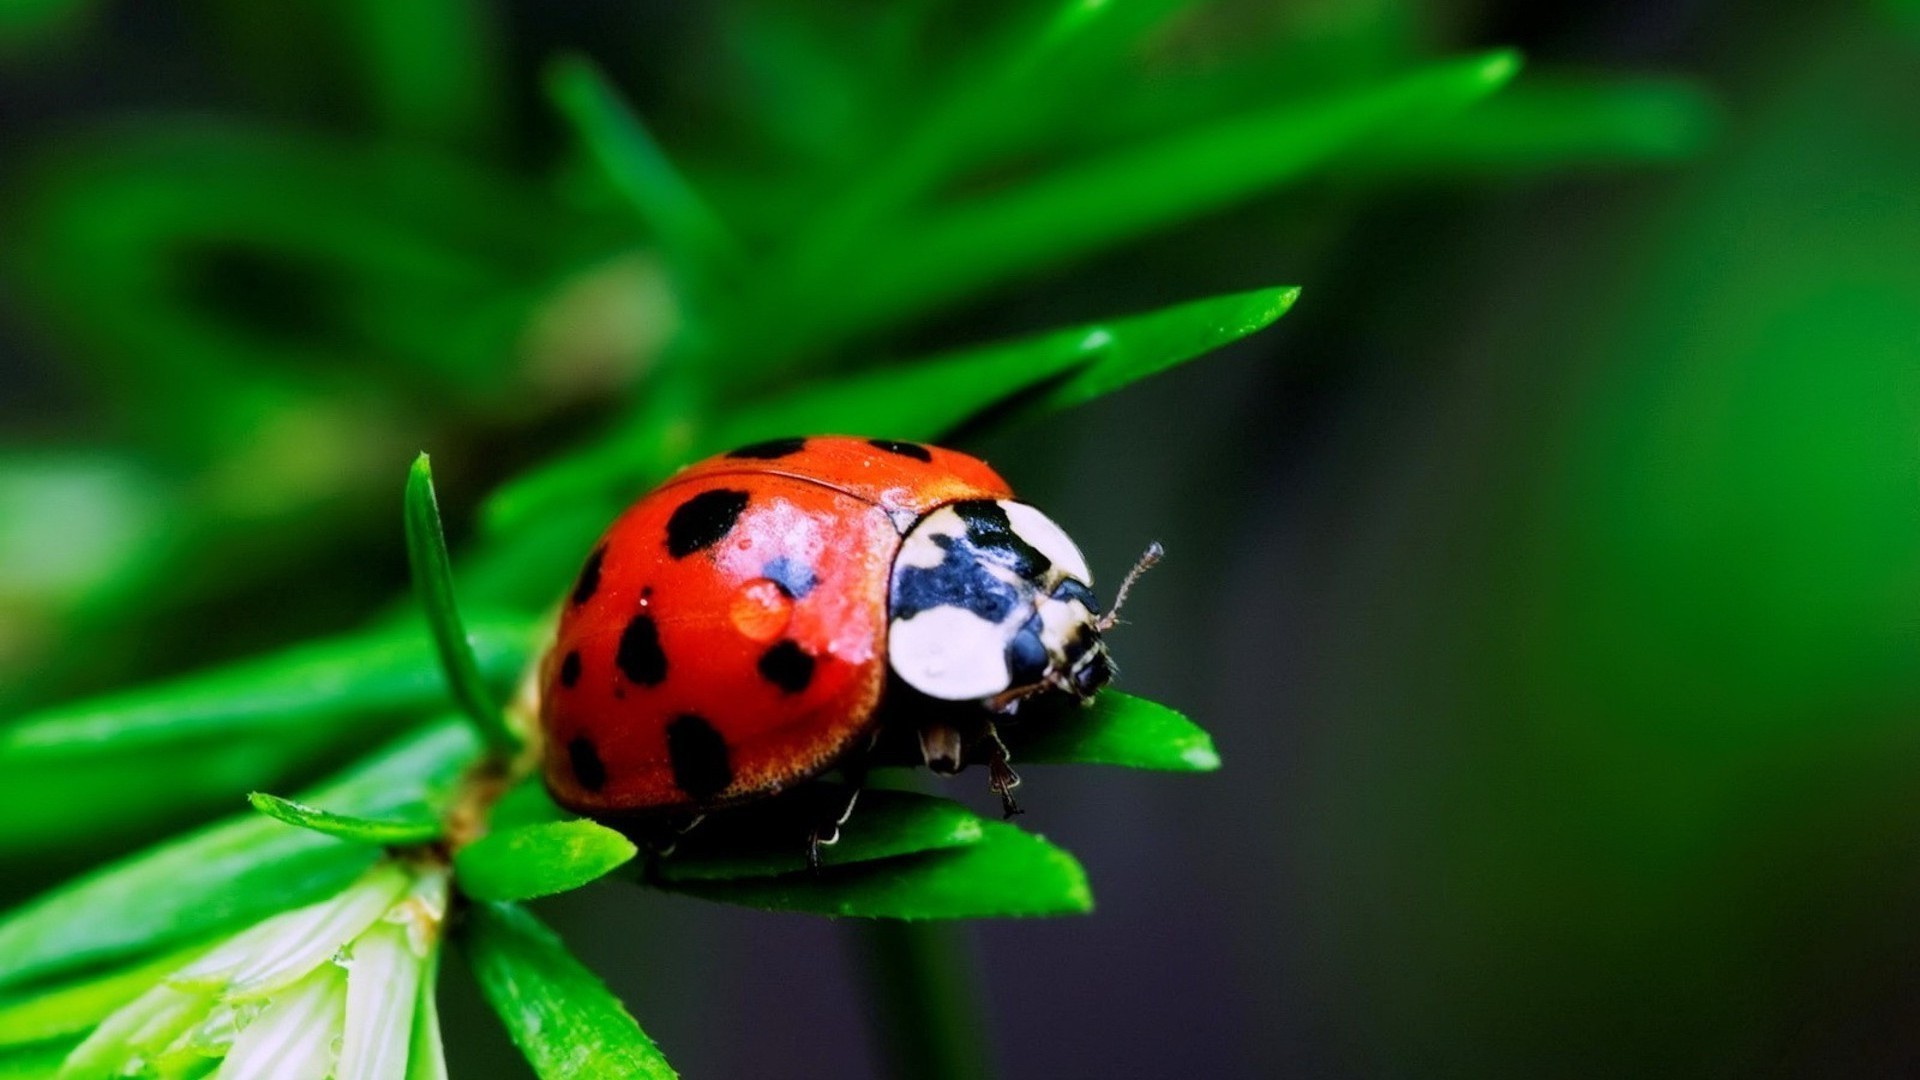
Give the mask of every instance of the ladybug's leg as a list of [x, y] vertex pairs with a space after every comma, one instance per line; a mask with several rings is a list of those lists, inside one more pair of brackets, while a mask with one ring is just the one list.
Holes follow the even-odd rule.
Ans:
[[1010, 756], [994, 725], [990, 722], [986, 726], [985, 739], [988, 755], [990, 790], [1002, 799], [1004, 817], [1009, 819], [1023, 812], [1012, 795], [1012, 790], [1020, 785], [1022, 779], [1010, 766]]
[[821, 868], [821, 848], [839, 842], [841, 828], [850, 819], [865, 782], [868, 769], [867, 756], [864, 752], [851, 755], [841, 763], [840, 770], [844, 780], [844, 786], [821, 785], [813, 806], [814, 822], [808, 838], [807, 862], [810, 869], [817, 871]]
[[943, 719], [934, 719], [923, 722], [919, 729], [919, 739], [924, 761], [930, 772], [951, 777], [961, 771], [965, 764], [963, 748], [966, 740], [959, 728]]

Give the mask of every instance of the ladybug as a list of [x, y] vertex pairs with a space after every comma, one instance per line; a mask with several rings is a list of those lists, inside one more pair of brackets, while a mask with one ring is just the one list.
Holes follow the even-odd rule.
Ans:
[[[577, 812], [604, 817], [659, 811], [688, 817], [780, 793], [838, 766], [852, 778], [883, 727], [911, 720], [926, 764], [940, 773], [958, 772], [969, 744], [985, 746], [993, 789], [1013, 814], [1015, 777], [992, 724], [1033, 695], [1053, 690], [1087, 702], [1114, 672], [1102, 636], [1116, 620], [1100, 611], [1085, 558], [1060, 526], [1014, 493], [984, 461], [951, 450], [895, 440], [819, 436], [761, 442], [688, 466], [622, 513], [591, 552], [559, 616], [556, 637], [539, 670], [545, 780], [556, 801]], [[1123, 584], [1118, 599], [1160, 552], [1155, 544]], [[845, 812], [815, 832], [815, 843], [831, 843]]]

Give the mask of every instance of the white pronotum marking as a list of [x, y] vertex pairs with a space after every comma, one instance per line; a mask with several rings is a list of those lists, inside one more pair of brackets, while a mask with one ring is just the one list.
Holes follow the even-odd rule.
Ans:
[[1066, 576], [1075, 578], [1088, 585], [1092, 585], [1092, 576], [1084, 556], [1062, 528], [1037, 509], [1024, 503], [1002, 500], [998, 504], [1006, 513], [1013, 531], [1052, 562], [1057, 569]]
[[1006, 629], [960, 607], [944, 605], [927, 609], [910, 618], [892, 622], [889, 633], [889, 655], [894, 670], [913, 688], [936, 699], [960, 701], [988, 697], [1008, 689], [1011, 677], [1005, 654], [1008, 637]]

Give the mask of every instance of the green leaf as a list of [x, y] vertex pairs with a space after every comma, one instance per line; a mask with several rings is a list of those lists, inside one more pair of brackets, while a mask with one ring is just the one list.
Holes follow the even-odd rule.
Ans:
[[425, 614], [453, 698], [496, 752], [507, 756], [517, 750], [522, 739], [512, 731], [482, 675], [454, 597], [451, 567], [432, 481], [429, 455], [420, 453], [410, 469], [405, 498], [405, 529], [409, 559], [416, 596]]
[[427, 960], [427, 967], [418, 990], [419, 998], [415, 1009], [406, 1080], [448, 1080], [437, 1002], [438, 975], [443, 951], [435, 946]]
[[599, 878], [632, 859], [638, 850], [625, 835], [594, 822], [581, 819], [521, 826], [489, 834], [459, 850], [454, 859], [456, 880], [464, 892], [475, 899], [490, 901], [522, 900], [576, 889]]
[[25, 1048], [14, 1051], [0, 1051], [0, 1080], [59, 1080], [63, 1061], [74, 1048], [72, 1043], [61, 1042], [55, 1044]]
[[1205, 772], [1217, 770], [1222, 763], [1209, 734], [1176, 711], [1154, 702], [1108, 689], [1102, 692], [1089, 707], [1068, 703], [1053, 709], [1024, 711], [1019, 718], [1000, 729], [1014, 759], [1019, 762], [1100, 764], [1169, 771]]
[[[1019, 413], [1070, 407], [1196, 357], [1269, 326], [1288, 311], [1300, 292], [1295, 288], [1267, 288], [1195, 301], [1144, 314], [1094, 323], [817, 384], [731, 410], [724, 421], [700, 440], [696, 454], [718, 452], [765, 438], [797, 432], [839, 432], [933, 441], [987, 413], [1001, 419]], [[516, 520], [532, 520], [591, 501], [606, 505], [608, 514], [664, 476], [664, 467], [650, 459], [635, 460], [622, 453], [618, 440], [584, 451], [500, 489], [488, 502]]]
[[248, 794], [249, 801], [256, 810], [280, 821], [338, 839], [385, 847], [425, 844], [439, 838], [443, 832], [442, 821], [423, 808], [414, 816], [384, 819], [377, 819], [338, 814], [261, 792]]
[[[373, 848], [337, 840], [248, 812], [101, 868], [50, 891], [0, 917], [0, 986], [22, 983], [189, 940], [325, 897], [352, 881], [380, 856]], [[305, 795], [305, 801], [338, 807], [341, 812], [375, 817], [430, 801], [450, 787], [478, 749], [470, 729], [445, 720], [404, 739]]]
[[551, 65], [546, 78], [547, 93], [563, 117], [570, 123], [602, 175], [674, 258], [679, 267], [699, 275], [716, 263], [730, 263], [738, 257], [738, 243], [724, 223], [674, 165], [639, 118], [630, 111], [594, 63], [579, 55], [566, 55]]
[[[146, 820], [180, 821], [189, 812], [217, 810], [250, 789], [277, 782], [348, 746], [446, 707], [448, 693], [431, 645], [417, 625], [345, 636], [143, 687], [41, 710], [0, 728], [0, 821], [0, 853], [39, 850], [108, 832], [136, 829]], [[518, 679], [534, 646], [536, 629], [524, 622], [477, 625], [473, 638], [480, 665], [493, 686], [502, 693]]]
[[401, 4], [372, 0], [345, 3], [332, 16], [352, 37], [359, 50], [353, 70], [364, 81], [385, 133], [396, 141], [436, 143], [447, 148], [482, 149], [496, 125], [504, 74], [497, 70], [498, 51], [486, 7], [468, 0], [414, 0]]
[[939, 919], [1038, 916], [1084, 913], [1092, 909], [1092, 896], [1084, 871], [1072, 855], [1041, 838], [1004, 823], [981, 821], [982, 839], [965, 847], [864, 863], [816, 873], [794, 873], [775, 878], [677, 882], [671, 889], [696, 897], [758, 908], [866, 918]]
[[593, 1080], [614, 1076], [666, 1080], [677, 1075], [624, 1007], [592, 973], [571, 956], [557, 936], [526, 911], [512, 904], [478, 904], [471, 907], [465, 937], [470, 965], [483, 992], [510, 1035], [542, 1080]]
[[1365, 143], [1341, 161], [1341, 168], [1367, 175], [1427, 178], [1439, 173], [1508, 175], [1554, 168], [1633, 165], [1679, 161], [1699, 155], [1711, 141], [1720, 121], [1715, 101], [1699, 86], [1680, 79], [1641, 77], [1584, 78], [1558, 75], [1525, 79], [1473, 109], [1425, 128], [1395, 130]]
[[[792, 296], [773, 299], [737, 328], [744, 338], [724, 351], [743, 368], [777, 367], [786, 358], [869, 328], [893, 322], [1017, 277], [1216, 210], [1306, 176], [1382, 131], [1428, 127], [1503, 86], [1518, 70], [1518, 55], [1505, 51], [1439, 64], [1389, 82], [1287, 105], [1178, 133], [1046, 176], [896, 228], [889, 247], [862, 252], [827, 271], [796, 279]], [[832, 298], [817, 294], [820, 283], [830, 283]]]
[[81, 1035], [122, 1005], [126, 1004], [190, 962], [204, 947], [197, 946], [58, 987], [0, 1000], [0, 1048], [25, 1045], [64, 1037]]
[[[649, 868], [650, 880], [667, 883], [773, 876], [806, 871], [806, 848], [811, 819], [781, 799], [782, 806], [754, 812], [738, 811], [712, 816], [680, 840], [672, 854], [658, 859]], [[821, 847], [822, 866], [829, 868], [978, 843], [983, 835], [981, 818], [952, 801], [909, 792], [868, 790], [861, 793], [852, 815], [840, 830], [839, 842]], [[809, 790], [807, 797], [845, 797]]]

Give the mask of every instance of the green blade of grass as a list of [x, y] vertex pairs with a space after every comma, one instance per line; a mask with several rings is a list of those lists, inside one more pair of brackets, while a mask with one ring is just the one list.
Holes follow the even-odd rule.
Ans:
[[419, 987], [405, 1080], [448, 1080], [437, 1000], [438, 977], [443, 950], [437, 947], [428, 956], [426, 969]]
[[467, 957], [481, 990], [515, 1042], [541, 1080], [591, 1080], [614, 1076], [658, 1080], [669, 1080], [677, 1075], [618, 999], [570, 953], [556, 935], [527, 912], [515, 905], [480, 903], [471, 907], [465, 935]]
[[679, 266], [699, 277], [716, 265], [727, 265], [738, 259], [739, 245], [728, 227], [675, 166], [639, 118], [625, 104], [594, 63], [579, 55], [566, 55], [550, 65], [546, 80], [547, 93], [561, 115], [567, 120], [607, 182], [624, 199]]
[[58, 1043], [22, 1048], [15, 1051], [0, 1051], [0, 1080], [60, 1080], [62, 1064], [74, 1048], [74, 1043], [63, 1041]]
[[1715, 100], [1694, 83], [1672, 78], [1581, 78], [1562, 75], [1525, 79], [1473, 109], [1426, 128], [1389, 132], [1359, 147], [1341, 160], [1340, 170], [1366, 177], [1430, 177], [1436, 174], [1507, 175], [1551, 169], [1655, 164], [1689, 159], [1706, 149], [1720, 122]]
[[[0, 917], [0, 986], [14, 985], [192, 939], [290, 907], [317, 900], [350, 882], [380, 856], [373, 848], [337, 840], [249, 812], [108, 865], [50, 891]], [[404, 739], [305, 795], [306, 801], [337, 807], [343, 812], [375, 817], [437, 800], [478, 750], [470, 729], [446, 720]]]
[[[699, 440], [696, 454], [717, 452], [768, 437], [803, 432], [842, 432], [920, 440], [936, 439], [988, 413], [1002, 419], [1016, 413], [1069, 407], [1193, 358], [1269, 326], [1288, 311], [1300, 292], [1294, 288], [1268, 288], [1190, 302], [1161, 310], [992, 345], [823, 383], [730, 411], [725, 420]], [[628, 458], [617, 441], [591, 448], [500, 489], [489, 501], [490, 525], [501, 530], [585, 503], [602, 504], [606, 516], [662, 477], [665, 467], [654, 460]]]
[[578, 819], [525, 825], [491, 833], [459, 850], [454, 859], [456, 881], [467, 895], [482, 901], [515, 901], [550, 895], [582, 887], [631, 860], [638, 850], [623, 834], [591, 821]]
[[[417, 626], [350, 635], [160, 683], [38, 711], [0, 728], [0, 821], [0, 853], [39, 851], [81, 839], [135, 832], [150, 824], [182, 824], [253, 788], [282, 782], [343, 749], [447, 706], [447, 689], [430, 644]], [[481, 668], [502, 693], [515, 682], [533, 648], [534, 627], [519, 622], [479, 624], [473, 637]]]
[[[715, 814], [680, 840], [672, 854], [658, 859], [649, 868], [650, 879], [665, 883], [768, 877], [805, 871], [809, 817], [784, 806], [732, 818]], [[822, 866], [828, 868], [966, 846], [983, 838], [981, 818], [952, 801], [908, 792], [870, 790], [860, 794], [853, 813], [840, 830], [839, 842], [820, 848]], [[807, 792], [808, 797], [822, 797], [820, 792]]]
[[[793, 295], [769, 302], [756, 318], [737, 327], [745, 337], [722, 351], [741, 372], [772, 372], [821, 344], [893, 322], [1017, 277], [1218, 209], [1306, 176], [1383, 131], [1427, 128], [1502, 87], [1519, 68], [1516, 54], [1504, 51], [1436, 65], [1392, 81], [1304, 103], [1294, 103], [1173, 135], [1073, 167], [895, 228], [891, 245], [835, 264], [831, 271], [792, 279]], [[813, 292], [821, 282], [831, 282], [831, 298]]]
[[468, 0], [413, 0], [404, 4], [362, 0], [346, 4], [336, 17], [355, 41], [362, 62], [354, 67], [369, 85], [369, 97], [387, 134], [396, 141], [418, 143], [436, 142], [446, 148], [483, 149], [499, 105], [498, 88], [505, 85], [495, 65], [497, 53], [486, 7]]
[[162, 978], [185, 966], [202, 951], [202, 947], [194, 947], [39, 992], [13, 996], [0, 1001], [0, 1048], [14, 1047], [83, 1034], [115, 1010], [159, 983]]
[[1041, 838], [1004, 823], [981, 821], [982, 838], [964, 847], [858, 864], [815, 873], [796, 873], [773, 878], [675, 882], [670, 890], [701, 898], [757, 908], [865, 918], [942, 919], [1041, 916], [1087, 913], [1092, 908], [1092, 896], [1084, 871], [1072, 855]]
[[494, 751], [508, 756], [519, 748], [522, 739], [510, 729], [497, 701], [485, 682], [454, 597], [451, 567], [432, 481], [429, 455], [420, 453], [410, 469], [405, 496], [405, 534], [415, 592], [426, 618], [451, 694]]
[[1069, 703], [1054, 709], [1036, 709], [1001, 727], [1002, 735], [1015, 759], [1022, 762], [1098, 764], [1166, 771], [1201, 772], [1219, 770], [1222, 763], [1209, 734], [1177, 711], [1146, 699], [1107, 689], [1090, 706], [1080, 707]]
[[423, 807], [411, 816], [377, 819], [335, 813], [262, 792], [252, 792], [247, 797], [255, 809], [271, 818], [334, 838], [378, 846], [403, 846], [430, 843], [443, 834], [442, 822]]

